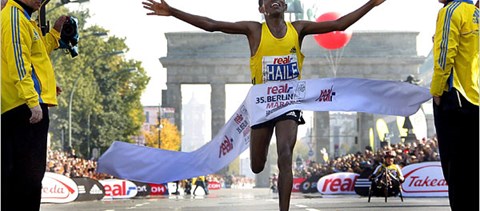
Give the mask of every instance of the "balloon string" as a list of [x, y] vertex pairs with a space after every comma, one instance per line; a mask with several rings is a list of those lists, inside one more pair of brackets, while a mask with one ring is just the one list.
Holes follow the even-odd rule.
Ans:
[[[335, 76], [336, 78], [337, 69], [342, 58], [344, 52], [344, 48], [342, 46], [342, 48], [334, 50], [327, 50], [328, 54], [326, 58], [327, 61], [332, 70], [334, 78]], [[332, 51], [335, 51], [335, 54], [332, 53]]]
[[339, 67], [338, 66], [343, 55], [344, 49], [343, 47], [336, 51], [337, 54], [336, 55], [336, 60], [335, 60], [336, 62], [335, 67]]
[[334, 77], [336, 77], [336, 69], [334, 59], [331, 51], [333, 50], [327, 50], [328, 52], [328, 54], [326, 58], [332, 70]]

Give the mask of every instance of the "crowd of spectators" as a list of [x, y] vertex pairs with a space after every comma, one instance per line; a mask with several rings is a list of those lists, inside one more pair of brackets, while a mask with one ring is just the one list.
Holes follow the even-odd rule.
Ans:
[[80, 158], [76, 156], [74, 152], [72, 153], [68, 153], [63, 151], [53, 150], [49, 149], [47, 157], [47, 167], [46, 171], [64, 175], [71, 178], [80, 177], [87, 177], [98, 180], [113, 178], [112, 176], [105, 174], [101, 174], [96, 172], [97, 162], [93, 160], [89, 160]]
[[349, 154], [326, 161], [323, 163], [318, 163], [314, 161], [308, 161], [308, 160], [301, 165], [294, 168], [294, 177], [307, 178], [315, 175], [320, 177], [326, 175], [339, 172], [351, 172], [360, 174], [360, 176], [370, 174], [373, 169], [378, 165], [381, 164], [386, 151], [394, 150], [396, 152], [395, 163], [401, 167], [415, 163], [431, 161], [439, 161], [438, 147], [436, 138], [425, 138], [409, 143], [404, 144], [402, 143], [386, 145], [374, 151], [368, 146], [363, 152], [358, 152], [354, 154]]

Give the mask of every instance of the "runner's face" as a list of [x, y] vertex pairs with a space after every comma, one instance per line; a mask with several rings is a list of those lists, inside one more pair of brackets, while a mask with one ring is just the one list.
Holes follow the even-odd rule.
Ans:
[[265, 11], [263, 11], [267, 14], [285, 13], [287, 6], [285, 2], [285, 0], [264, 0], [263, 5]]

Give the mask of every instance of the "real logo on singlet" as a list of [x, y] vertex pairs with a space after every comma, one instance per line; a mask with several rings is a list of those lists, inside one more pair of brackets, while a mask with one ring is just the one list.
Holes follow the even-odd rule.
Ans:
[[284, 56], [267, 56], [263, 57], [263, 82], [270, 81], [276, 81], [289, 80], [293, 79], [298, 78], [299, 74], [298, 65], [296, 54], [292, 54]]

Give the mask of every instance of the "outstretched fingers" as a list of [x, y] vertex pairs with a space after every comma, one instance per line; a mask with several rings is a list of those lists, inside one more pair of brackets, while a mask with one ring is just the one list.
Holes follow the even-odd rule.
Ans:
[[169, 7], [164, 0], [160, 0], [160, 2], [157, 2], [153, 0], [148, 0], [143, 2], [142, 3], [144, 8], [151, 11], [152, 12], [148, 12], [147, 15], [157, 15], [166, 16], [170, 15], [169, 11]]
[[155, 2], [152, 0], [148, 0], [148, 2], [145, 2], [145, 1], [141, 3], [144, 5], [144, 8], [151, 8], [154, 4]]

